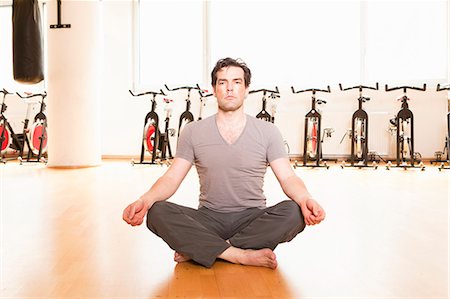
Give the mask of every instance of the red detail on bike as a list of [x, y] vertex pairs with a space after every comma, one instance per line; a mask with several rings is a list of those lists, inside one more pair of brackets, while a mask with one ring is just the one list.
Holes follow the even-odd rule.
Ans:
[[316, 154], [317, 146], [317, 126], [316, 122], [314, 122], [312, 128], [311, 138], [312, 148], [312, 154], [314, 155]]
[[[41, 148], [41, 154], [45, 153], [47, 149], [47, 143], [48, 137], [46, 129], [44, 125], [40, 123], [35, 123], [37, 124], [33, 125], [31, 136], [31, 142], [32, 152], [36, 155], [40, 154], [39, 153], [39, 149]], [[41, 137], [42, 139], [42, 145], [41, 142]]]
[[7, 130], [3, 124], [1, 124], [0, 127], [0, 138], [3, 134], [4, 139], [1, 145], [1, 152], [2, 154], [6, 150], [9, 145], [10, 138], [10, 134], [8, 130]]
[[147, 130], [146, 132], [145, 141], [147, 146], [147, 150], [150, 152], [153, 152], [154, 148], [154, 143], [156, 136], [156, 129], [154, 125], [149, 125]]

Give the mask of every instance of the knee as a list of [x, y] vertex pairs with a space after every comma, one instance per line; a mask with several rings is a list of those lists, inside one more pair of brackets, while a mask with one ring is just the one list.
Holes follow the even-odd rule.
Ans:
[[162, 201], [163, 202], [158, 202], [154, 203], [152, 207], [148, 210], [147, 215], [147, 223], [146, 221], [147, 226], [151, 231], [155, 232], [158, 225], [158, 224], [163, 223], [162, 222], [170, 209], [169, 204], [168, 202]]
[[283, 208], [283, 212], [285, 221], [285, 225], [295, 228], [299, 232], [303, 231], [306, 225], [304, 219], [303, 215], [300, 208], [298, 204], [292, 200], [288, 200], [280, 203], [281, 204]]

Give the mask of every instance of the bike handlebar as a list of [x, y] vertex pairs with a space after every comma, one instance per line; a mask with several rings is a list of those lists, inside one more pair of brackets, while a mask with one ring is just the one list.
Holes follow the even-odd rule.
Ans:
[[3, 90], [0, 90], [0, 93], [3, 93], [6, 97], [6, 95], [13, 94], [13, 93], [8, 92], [4, 87]]
[[197, 90], [201, 90], [200, 86], [197, 83], [195, 87], [191, 86], [185, 86], [173, 88], [172, 89], [170, 88], [165, 84], [165, 88], [169, 91], [174, 91], [183, 89], [192, 90], [192, 89]]
[[40, 96], [43, 98], [44, 98], [48, 95], [47, 94], [44, 90], [44, 93], [40, 94], [42, 93], [36, 94], [30, 94], [26, 96], [24, 96], [20, 95], [17, 91], [16, 93], [20, 98], [24, 99], [28, 99], [33, 97]]
[[204, 92], [206, 93], [209, 91], [207, 90], [200, 89], [198, 90], [200, 97], [204, 98], [209, 97], [214, 95], [213, 93], [207, 94], [205, 96]]
[[440, 84], [437, 84], [437, 88], [436, 91], [450, 90], [450, 84], [448, 84], [450, 83], [446, 84], [441, 88]]
[[137, 97], [145, 95], [150, 94], [154, 96], [158, 95], [162, 95], [166, 96], [166, 94], [162, 91], [164, 90], [160, 89], [160, 92], [149, 91], [137, 94], [133, 93], [130, 89], [129, 92], [130, 92], [132, 96]]
[[365, 86], [361, 85], [352, 87], [344, 88], [343, 88], [341, 83], [339, 83], [339, 86], [341, 91], [345, 91], [353, 89], [359, 89], [359, 91], [363, 91], [361, 90], [366, 89], [379, 90], [379, 86], [378, 82], [377, 82], [375, 87]]
[[279, 94], [279, 90], [277, 86], [275, 86], [275, 90], [263, 89], [261, 89], [249, 91], [249, 95], [250, 94], [261, 92], [266, 92], [264, 93], [268, 92], [272, 93]]
[[424, 83], [422, 88], [416, 87], [406, 86], [402, 86], [389, 88], [387, 83], [385, 86], [385, 91], [391, 91], [396, 90], [403, 89], [403, 92], [406, 93], [407, 89], [422, 91], [425, 91], [426, 89], [426, 84]]
[[317, 92], [325, 92], [330, 93], [331, 91], [330, 86], [327, 86], [327, 90], [311, 88], [312, 89], [308, 89], [296, 91], [295, 90], [293, 86], [291, 86], [291, 89], [293, 93], [297, 93], [310, 92], [310, 91], [314, 93], [313, 94]]

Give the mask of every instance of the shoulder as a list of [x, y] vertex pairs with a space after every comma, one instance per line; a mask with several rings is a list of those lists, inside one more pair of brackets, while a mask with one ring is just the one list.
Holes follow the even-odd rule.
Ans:
[[247, 115], [247, 120], [251, 125], [252, 126], [260, 131], [265, 132], [279, 132], [278, 128], [272, 123], [255, 117], [253, 116]]
[[215, 114], [204, 119], [198, 121], [194, 121], [189, 123], [185, 126], [185, 128], [189, 128], [189, 130], [199, 130], [207, 128], [211, 128], [212, 126], [215, 122]]

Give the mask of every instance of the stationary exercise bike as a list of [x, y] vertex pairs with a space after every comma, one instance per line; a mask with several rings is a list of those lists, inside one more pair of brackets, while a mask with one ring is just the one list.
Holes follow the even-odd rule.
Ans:
[[201, 89], [198, 84], [194, 87], [190, 86], [179, 87], [171, 89], [166, 84], [165, 86], [168, 91], [174, 91], [186, 89], [188, 92], [186, 100], [186, 110], [180, 115], [178, 131], [178, 137], [179, 137], [182, 130], [183, 130], [184, 126], [193, 121], [194, 121], [194, 117], [191, 111], [190, 110], [191, 106], [191, 102], [190, 98], [191, 94], [191, 90], [201, 90]]
[[[256, 115], [256, 118], [263, 120], [268, 122], [275, 123], [276, 106], [277, 108], [276, 102], [280, 97], [280, 95], [278, 87], [276, 85], [275, 90], [263, 89], [254, 90], [249, 92], [250, 94], [254, 93], [263, 92], [262, 101], [262, 108], [260, 112]], [[290, 149], [289, 145], [286, 140], [284, 140], [284, 144], [286, 149], [287, 154], [290, 155]], [[270, 112], [267, 111], [267, 101], [271, 99], [270, 108]]]
[[[401, 108], [394, 120], [390, 120], [391, 124], [395, 124], [396, 130], [396, 167], [401, 167], [405, 169], [417, 167], [414, 162], [419, 162], [419, 168], [423, 171], [425, 167], [422, 161], [418, 161], [420, 157], [419, 153], [414, 152], [414, 119], [412, 111], [409, 108], [408, 101], [411, 99], [407, 97], [407, 89], [413, 90], [424, 91], [426, 90], [426, 84], [424, 84], [422, 88], [416, 87], [405, 86], [390, 88], [386, 84], [385, 88], [386, 92], [403, 89], [403, 96], [397, 99], [402, 102]], [[392, 167], [392, 163], [389, 161], [386, 166], [388, 170]]]
[[5, 155], [9, 147], [10, 148], [17, 152], [22, 152], [23, 148], [23, 141], [24, 139], [23, 134], [16, 134], [13, 129], [11, 125], [8, 121], [5, 114], [7, 107], [5, 100], [7, 95], [13, 95], [13, 94], [4, 89], [0, 91], [2, 94], [3, 92], [3, 97], [1, 106], [0, 119], [0, 155], [1, 153], [0, 162], [5, 164], [7, 160]]
[[326, 101], [320, 99], [316, 99], [316, 93], [321, 92], [330, 93], [331, 91], [329, 85], [326, 90], [311, 88], [313, 89], [308, 89], [296, 91], [292, 85], [291, 87], [292, 93], [296, 94], [306, 92], [312, 92], [311, 109], [305, 116], [304, 144], [303, 157], [303, 165], [299, 165], [296, 160], [294, 168], [299, 166], [308, 167], [324, 167], [329, 168], [327, 161], [323, 160], [322, 150], [323, 137], [326, 137], [331, 137], [332, 129], [330, 128], [325, 129], [322, 138], [321, 131], [321, 121], [322, 115], [316, 107], [316, 105], [326, 104]]
[[[248, 93], [250, 94], [262, 92], [263, 92], [262, 101], [262, 110], [256, 115], [256, 119], [257, 118], [270, 122], [274, 123], [274, 116], [266, 110], [267, 100], [268, 97], [273, 100], [280, 97], [278, 87], [275, 87], [275, 90], [263, 89], [253, 90]], [[266, 94], [270, 93], [270, 95]]]
[[[345, 88], [342, 87], [342, 84], [339, 85], [341, 91], [345, 91], [355, 89], [359, 89], [358, 105], [358, 109], [353, 113], [352, 120], [352, 128], [350, 134], [349, 134], [352, 141], [351, 148], [350, 165], [346, 165], [344, 161], [341, 165], [341, 167], [348, 166], [361, 168], [362, 167], [368, 167], [368, 135], [368, 130], [369, 120], [367, 112], [363, 109], [362, 104], [371, 99], [368, 97], [363, 97], [363, 89], [367, 89], [378, 90], [379, 86], [377, 82], [375, 87], [363, 86], [361, 85], [353, 87]], [[378, 168], [374, 160], [371, 167]], [[355, 166], [355, 162], [357, 163]]]
[[[441, 169], [446, 169], [446, 170], [450, 169], [450, 156], [449, 152], [450, 146], [450, 110], [447, 114], [447, 135], [445, 139], [445, 143], [443, 152], [438, 153], [441, 155], [437, 157], [435, 162], [441, 162], [440, 166], [439, 167], [439, 171], [443, 170]], [[441, 87], [439, 83], [437, 86], [437, 91], [440, 91], [447, 90], [448, 92], [449, 97], [448, 98], [450, 102], [450, 84], [447, 84]], [[442, 156], [444, 156], [446, 160], [442, 160]], [[449, 166], [445, 166], [445, 163], [449, 164], [447, 165]]]
[[[46, 105], [45, 100], [47, 93], [45, 92], [41, 94], [28, 94], [27, 96], [23, 96], [17, 93], [18, 96], [26, 101], [28, 106], [26, 117], [24, 121], [24, 130], [23, 128], [24, 142], [18, 158], [20, 163], [27, 162], [47, 162], [47, 160], [44, 156], [47, 152], [48, 133], [47, 132], [47, 118], [45, 112]], [[38, 102], [40, 105], [40, 110], [35, 116], [29, 130], [28, 128], [31, 105], [37, 103], [28, 99], [41, 96], [41, 100]], [[27, 157], [23, 160], [23, 153], [25, 149], [25, 145], [28, 148]]]
[[[171, 110], [166, 108], [165, 131], [162, 133], [159, 128], [159, 116], [156, 112], [156, 96], [159, 95], [167, 96], [161, 89], [159, 92], [150, 91], [138, 94], [134, 94], [131, 90], [128, 91], [135, 97], [147, 95], [151, 95], [151, 110], [145, 117], [141, 148], [140, 161], [135, 163], [132, 159], [132, 165], [137, 164], [158, 164], [169, 163], [168, 160], [172, 158], [172, 156], [169, 139], [168, 140], [169, 135], [174, 135], [174, 130], [169, 128], [169, 122]], [[145, 152], [150, 153], [150, 161], [145, 161]], [[164, 97], [164, 103], [169, 104], [171, 100]]]

